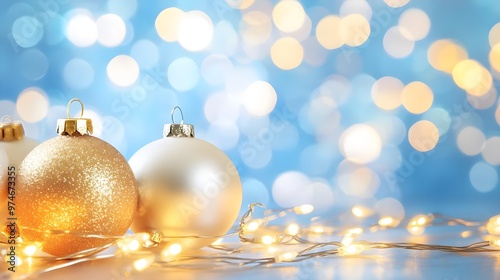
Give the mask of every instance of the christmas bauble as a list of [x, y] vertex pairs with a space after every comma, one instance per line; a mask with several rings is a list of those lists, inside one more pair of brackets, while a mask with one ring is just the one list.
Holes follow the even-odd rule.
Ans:
[[[16, 212], [21, 232], [21, 236], [24, 240], [41, 242], [43, 251], [56, 256], [63, 256], [106, 245], [114, 239], [89, 237], [84, 235], [119, 236], [125, 234], [131, 223], [137, 206], [137, 189], [134, 176], [126, 160], [115, 148], [106, 142], [90, 135], [92, 126], [90, 119], [70, 119], [68, 113], [68, 119], [58, 120], [58, 131], [60, 135], [41, 144], [30, 153], [22, 163], [19, 171], [16, 201]], [[69, 231], [69, 233], [60, 234], [46, 232], [48, 231]]]
[[[28, 153], [34, 149], [39, 143], [32, 139], [25, 137], [24, 130], [22, 123], [17, 121], [13, 121], [11, 117], [7, 116], [3, 116], [0, 122], [0, 226], [0, 230], [3, 232], [10, 222], [7, 218], [14, 217], [11, 213], [15, 214], [15, 212], [8, 211], [9, 185], [11, 188], [10, 190], [15, 192], [16, 184], [16, 177], [21, 163]], [[5, 235], [1, 235], [0, 240], [4, 239]]]
[[[208, 245], [227, 232], [233, 225], [238, 215], [242, 200], [242, 190], [240, 178], [236, 168], [230, 159], [220, 150], [210, 143], [194, 138], [193, 126], [185, 124], [171, 124], [165, 126], [164, 138], [148, 144], [135, 153], [129, 161], [138, 183], [139, 199], [138, 209], [131, 228], [135, 232], [149, 232], [156, 231], [162, 235], [164, 244], [178, 243], [185, 249], [195, 249]], [[196, 236], [205, 238], [191, 238], [187, 236]]]
[[8, 160], [9, 165], [13, 166], [18, 167], [29, 152], [35, 148], [39, 143], [35, 140], [25, 137], [24, 129], [22, 123], [17, 121], [13, 121], [10, 117], [4, 116], [0, 122], [0, 149], [3, 149], [6, 153]]

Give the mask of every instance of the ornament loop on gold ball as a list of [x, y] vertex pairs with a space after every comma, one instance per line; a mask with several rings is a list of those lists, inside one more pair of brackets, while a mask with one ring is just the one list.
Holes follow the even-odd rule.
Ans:
[[[93, 128], [91, 119], [83, 118], [84, 110], [84, 105], [82, 101], [78, 98], [74, 98], [69, 101], [66, 109], [67, 119], [58, 119], [57, 124], [57, 133], [61, 135], [68, 135], [72, 136], [76, 133], [79, 135], [93, 134]], [[71, 118], [70, 113], [70, 107], [73, 102], [77, 102], [81, 104], [81, 109], [80, 116], [76, 118]]]
[[78, 98], [74, 98], [69, 101], [69, 102], [66, 109], [67, 114], [67, 118], [70, 119], [71, 119], [70, 112], [71, 103], [76, 102], [80, 103], [81, 107], [80, 117], [78, 118], [82, 118], [84, 113], [84, 106], [83, 102], [79, 99]]
[[171, 119], [173, 124], [175, 124], [174, 116], [176, 109], [178, 109], [181, 115], [181, 123], [179, 124], [183, 124], [184, 122], [184, 118], [182, 110], [179, 106], [175, 106], [171, 112]]
[[12, 117], [8, 115], [4, 115], [1, 119], [0, 122], [5, 123], [12, 123], [14, 121]]

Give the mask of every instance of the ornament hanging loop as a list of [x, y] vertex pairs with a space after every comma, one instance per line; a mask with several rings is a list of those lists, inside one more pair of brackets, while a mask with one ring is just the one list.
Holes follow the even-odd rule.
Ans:
[[84, 113], [84, 106], [83, 102], [79, 99], [78, 98], [74, 98], [69, 101], [69, 102], [66, 109], [67, 114], [67, 118], [70, 119], [71, 119], [70, 112], [71, 103], [76, 102], [80, 103], [81, 107], [81, 110], [79, 118], [82, 118]]
[[175, 124], [174, 115], [177, 108], [181, 115], [181, 120], [180, 124], [183, 124], [184, 122], [184, 118], [182, 110], [179, 106], [175, 106], [171, 112], [171, 116], [172, 124]]
[[13, 120], [11, 116], [7, 115], [5, 115], [1, 118], [0, 122], [5, 123], [13, 123], [14, 120]]
[[[172, 109], [171, 113], [171, 117], [172, 123], [170, 124], [165, 124], [163, 132], [164, 137], [177, 137], [175, 138], [184, 137], [193, 138], [194, 136], [194, 129], [193, 125], [189, 124], [184, 124], [184, 118], [183, 113], [180, 107], [176, 106]], [[174, 116], [176, 110], [180, 111], [181, 117], [181, 122], [179, 123], [175, 123]]]
[[[57, 124], [57, 133], [61, 135], [67, 135], [71, 136], [76, 134], [77, 135], [81, 135], [92, 134], [93, 130], [92, 121], [89, 119], [83, 118], [84, 110], [84, 105], [82, 101], [77, 98], [72, 98], [69, 102], [66, 108], [67, 119], [58, 119]], [[70, 108], [73, 102], [77, 102], [81, 104], [81, 109], [80, 116], [76, 118], [71, 118], [70, 113]]]

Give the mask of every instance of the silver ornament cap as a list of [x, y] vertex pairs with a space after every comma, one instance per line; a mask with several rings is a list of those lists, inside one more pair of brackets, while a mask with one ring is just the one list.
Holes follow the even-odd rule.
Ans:
[[[190, 124], [184, 124], [184, 120], [182, 111], [180, 107], [176, 106], [177, 107], [174, 107], [171, 113], [171, 117], [172, 123], [170, 124], [165, 124], [164, 127], [163, 133], [164, 137], [170, 137], [179, 138], [184, 137], [193, 138], [195, 137], [194, 126]], [[181, 115], [181, 122], [180, 124], [176, 124], [174, 120], [174, 114], [176, 110], [177, 109], [178, 109]]]

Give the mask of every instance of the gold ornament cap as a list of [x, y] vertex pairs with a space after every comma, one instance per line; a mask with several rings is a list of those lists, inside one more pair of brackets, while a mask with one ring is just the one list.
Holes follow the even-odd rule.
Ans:
[[[170, 124], [165, 124], [164, 127], [163, 133], [164, 137], [170, 137], [181, 138], [183, 137], [194, 138], [195, 135], [194, 130], [194, 126], [190, 124], [184, 124], [184, 119], [182, 111], [180, 107], [176, 106], [177, 107], [174, 107], [171, 113], [171, 117], [172, 123]], [[174, 112], [175, 114], [176, 109], [178, 109], [181, 115], [181, 122], [180, 124], [176, 124], [174, 120]]]
[[[80, 135], [92, 134], [93, 132], [92, 119], [82, 118], [84, 111], [84, 105], [82, 101], [78, 98], [74, 98], [69, 101], [66, 109], [67, 115], [67, 119], [58, 119], [57, 124], [57, 128], [56, 132], [61, 135], [67, 135], [71, 136], [75, 134]], [[78, 102], [81, 106], [80, 118], [70, 118], [70, 107], [73, 102]]]
[[24, 129], [22, 123], [18, 121], [13, 121], [12, 117], [5, 115], [7, 116], [3, 116], [0, 122], [0, 141], [17, 141], [23, 139], [25, 135]]

